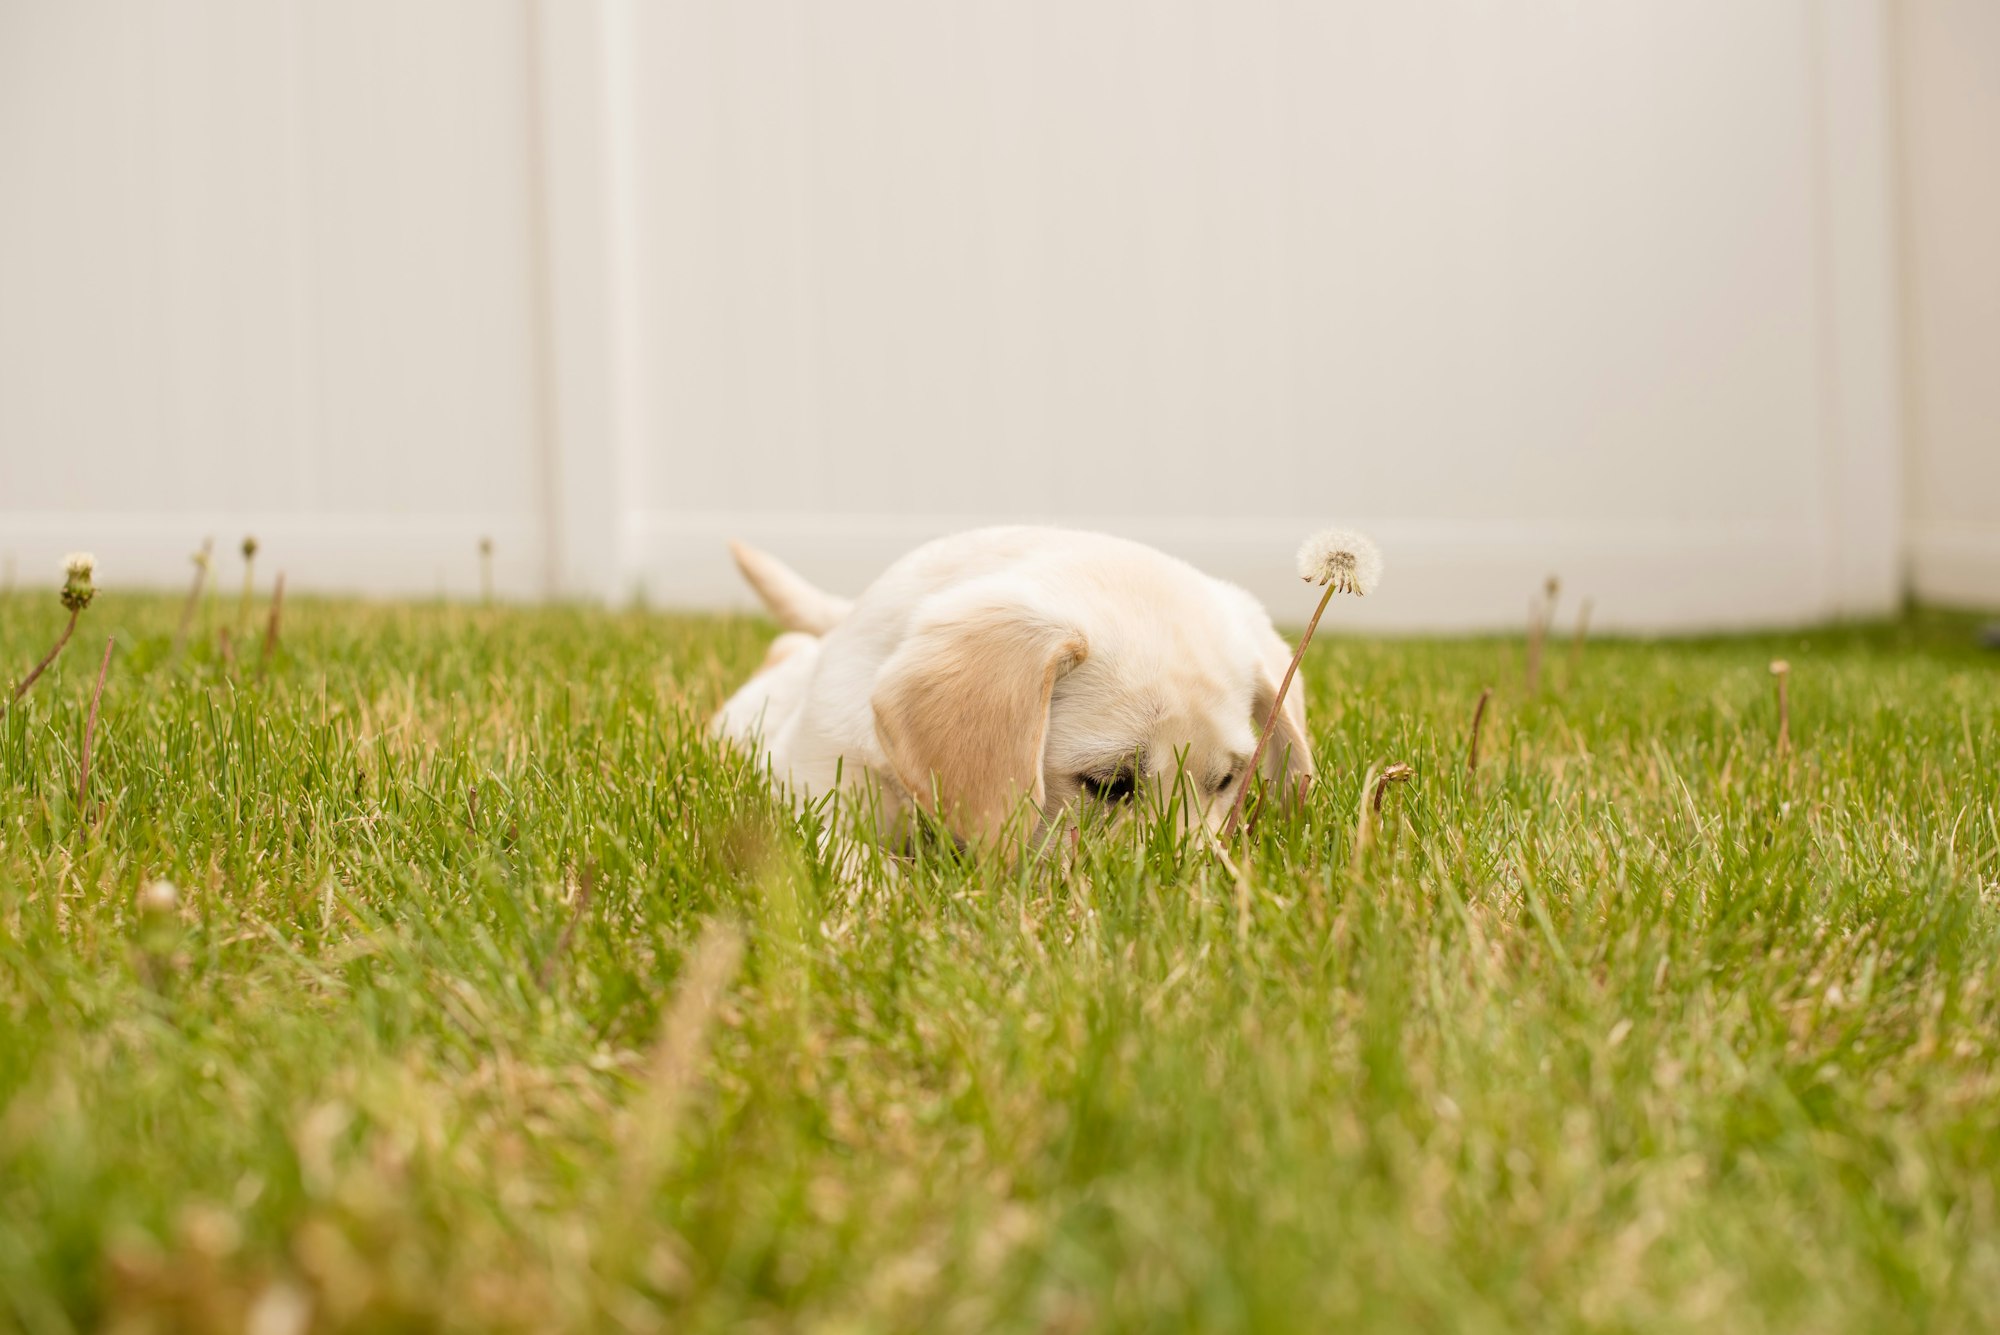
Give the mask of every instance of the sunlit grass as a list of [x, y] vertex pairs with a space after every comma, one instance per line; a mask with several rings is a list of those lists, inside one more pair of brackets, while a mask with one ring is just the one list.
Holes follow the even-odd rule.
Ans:
[[[967, 865], [946, 850], [888, 876], [837, 879], [807, 819], [776, 808], [745, 765], [702, 739], [703, 718], [757, 660], [769, 631], [752, 622], [605, 612], [289, 602], [275, 662], [217, 657], [227, 598], [175, 661], [179, 599], [100, 594], [69, 652], [0, 723], [0, 1325], [52, 1331], [138, 1321], [221, 1329], [308, 1313], [318, 1326], [1033, 1328], [1976, 1330], [2000, 1326], [2000, 891], [2000, 664], [1953, 618], [1753, 640], [1591, 644], [1574, 683], [1557, 660], [1526, 700], [1519, 642], [1318, 640], [1304, 665], [1323, 782], [1296, 819], [1262, 821], [1238, 859], [1246, 882], [1158, 829], [1086, 841], [1076, 867]], [[51, 593], [0, 598], [0, 685], [44, 653], [64, 615]], [[1364, 773], [1392, 760], [1415, 766], [1358, 864], [1352, 848]], [[76, 805], [77, 751], [98, 654], [115, 633], [84, 811]], [[1792, 749], [1780, 758], [1769, 660], [1791, 661]], [[1474, 701], [1494, 684], [1477, 777], [1463, 763]], [[141, 912], [141, 887], [162, 876], [180, 887], [177, 914]]]

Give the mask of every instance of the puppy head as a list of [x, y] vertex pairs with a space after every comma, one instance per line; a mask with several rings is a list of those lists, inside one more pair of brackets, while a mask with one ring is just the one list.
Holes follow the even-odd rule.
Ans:
[[[1174, 811], [1183, 825], [1218, 826], [1242, 783], [1259, 733], [1269, 716], [1290, 651], [1248, 594], [1175, 563], [1065, 572], [1040, 585], [1009, 581], [970, 587], [924, 608], [877, 678], [872, 702], [877, 739], [902, 789], [962, 840], [991, 843], [1006, 830], [1026, 799], [1038, 834], [1069, 808], [1089, 804], [1119, 818], [1142, 808]], [[1295, 680], [1261, 763], [1262, 774], [1289, 799], [1314, 771], [1306, 734], [1302, 683]]]
[[[1143, 809], [1173, 815], [1184, 829], [1200, 824], [1218, 830], [1242, 785], [1256, 780], [1247, 768], [1258, 738], [1271, 714], [1290, 651], [1257, 601], [1239, 589], [1202, 577], [1202, 586], [1172, 600], [1156, 588], [1151, 598], [1115, 600], [1116, 613], [1101, 614], [1088, 661], [1062, 683], [1053, 700], [1044, 772], [1050, 815], [1068, 806], [1094, 807], [1117, 820]], [[1259, 763], [1262, 778], [1290, 801], [1315, 772], [1307, 738], [1303, 683], [1295, 678]], [[1135, 605], [1151, 614], [1129, 616]]]

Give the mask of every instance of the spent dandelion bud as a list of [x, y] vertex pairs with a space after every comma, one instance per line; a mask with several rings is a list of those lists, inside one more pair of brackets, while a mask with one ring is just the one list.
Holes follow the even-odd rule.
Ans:
[[259, 549], [259, 544], [254, 535], [246, 535], [242, 541], [241, 548], [242, 555], [246, 561], [253, 559]]
[[1375, 543], [1364, 535], [1349, 530], [1329, 529], [1312, 535], [1297, 550], [1297, 569], [1302, 579], [1343, 593], [1364, 596], [1373, 591], [1379, 582], [1382, 570], [1381, 554]]
[[75, 552], [66, 556], [64, 563], [65, 581], [60, 595], [63, 606], [73, 613], [79, 612], [88, 606], [95, 594], [94, 579], [95, 558], [91, 553]]
[[1398, 762], [1389, 765], [1378, 775], [1374, 788], [1371, 801], [1374, 811], [1380, 813], [1385, 794], [1391, 785], [1405, 783], [1415, 777], [1415, 769], [1406, 763]]
[[64, 558], [64, 582], [60, 591], [60, 602], [69, 614], [67, 622], [47, 654], [17, 683], [0, 708], [0, 716], [11, 709], [44, 673], [60, 654], [72, 636], [81, 614], [89, 605], [95, 594], [94, 578], [95, 558], [88, 552], [72, 552]]

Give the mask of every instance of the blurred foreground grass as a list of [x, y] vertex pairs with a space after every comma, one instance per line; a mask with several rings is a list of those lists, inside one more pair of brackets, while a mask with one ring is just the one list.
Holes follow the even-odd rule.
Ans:
[[[209, 612], [196, 648], [171, 660], [178, 600], [106, 593], [57, 667], [0, 724], [0, 1327], [242, 1329], [789, 1327], [938, 1331], [1018, 1328], [1972, 1330], [2000, 1328], [2000, 814], [2000, 667], [1952, 617], [1761, 639], [1591, 644], [1573, 681], [1556, 645], [1539, 699], [1524, 698], [1518, 642], [1321, 640], [1306, 663], [1323, 782], [1301, 816], [1260, 825], [1239, 886], [1211, 860], [1156, 833], [1087, 841], [1074, 869], [923, 863], [847, 886], [812, 855], [811, 829], [700, 736], [703, 717], [757, 660], [768, 631], [753, 622], [626, 613], [294, 602], [267, 674], [250, 635], [222, 662]], [[0, 598], [0, 677], [12, 683], [60, 628], [53, 594]], [[1386, 760], [1415, 765], [1360, 866], [1351, 855], [1362, 774]], [[98, 657], [115, 632], [86, 811], [76, 805], [77, 751]], [[1778, 758], [1768, 661], [1792, 661], [1794, 754]], [[1467, 721], [1483, 685], [1497, 686], [1476, 780], [1464, 772]], [[142, 912], [140, 887], [157, 877], [179, 886], [177, 910]]]

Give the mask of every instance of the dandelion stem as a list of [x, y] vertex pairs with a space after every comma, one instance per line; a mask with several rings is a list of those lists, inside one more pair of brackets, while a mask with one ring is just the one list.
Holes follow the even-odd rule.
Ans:
[[1577, 622], [1572, 637], [1564, 689], [1574, 689], [1578, 681], [1584, 649], [1586, 643], [1592, 606], [1592, 601], [1586, 598], [1580, 604]]
[[1333, 584], [1328, 584], [1303, 633], [1280, 682], [1270, 711], [1251, 755], [1243, 779], [1221, 831], [1221, 839], [1226, 840], [1232, 837], [1239, 825], [1248, 795], [1257, 774], [1263, 754], [1280, 717], [1280, 712], [1300, 662], [1323, 614], [1335, 593], [1339, 591]]
[[241, 545], [241, 551], [244, 561], [244, 582], [239, 607], [236, 630], [239, 637], [247, 635], [251, 605], [254, 591], [254, 559], [260, 546], [254, 536], [246, 536]]
[[69, 620], [56, 642], [48, 653], [16, 686], [8, 700], [8, 706], [19, 700], [55, 660], [71, 638], [82, 608], [71, 608]]
[[1559, 580], [1552, 574], [1545, 583], [1543, 596], [1531, 603], [1526, 666], [1526, 691], [1531, 695], [1538, 693], [1547, 633], [1552, 622], [1560, 588]]
[[598, 877], [598, 869], [594, 861], [586, 861], [578, 874], [577, 888], [570, 917], [558, 939], [538, 970], [537, 982], [544, 993], [550, 989], [556, 965], [565, 954], [580, 922], [592, 902]]
[[277, 576], [260, 659], [260, 675], [267, 669], [278, 642], [284, 590], [284, 576], [281, 571]]
[[1479, 758], [1482, 724], [1494, 689], [1489, 686], [1483, 689], [1476, 706], [1471, 726], [1466, 765], [1468, 776], [1476, 774]]
[[83, 735], [80, 757], [80, 772], [77, 802], [80, 819], [85, 809], [90, 773], [94, 730], [98, 715], [102, 691], [116, 637], [110, 637], [100, 666]]
[[205, 538], [200, 552], [194, 559], [196, 572], [181, 614], [172, 653], [173, 659], [178, 659], [185, 647], [201, 594], [207, 578], [213, 545], [213, 536]]
[[1790, 748], [1789, 723], [1789, 696], [1788, 691], [1789, 663], [1784, 660], [1774, 660], [1769, 667], [1775, 679], [1779, 722], [1777, 742], [1777, 750], [1780, 757], [1788, 756]]

